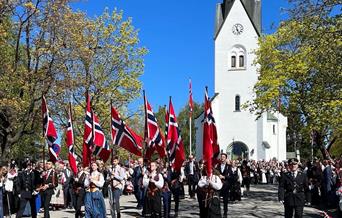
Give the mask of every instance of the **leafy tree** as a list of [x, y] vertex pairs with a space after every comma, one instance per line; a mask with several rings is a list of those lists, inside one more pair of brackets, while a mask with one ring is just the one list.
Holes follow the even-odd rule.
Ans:
[[290, 118], [289, 131], [300, 133], [305, 140], [304, 144], [309, 145], [312, 133], [314, 137], [314, 144], [322, 151], [323, 157], [328, 158], [325, 151], [327, 145], [336, 142], [341, 138], [342, 108], [342, 70], [341, 15], [337, 13], [340, 1], [336, 0], [308, 0], [304, 1], [296, 0], [290, 0], [291, 7], [288, 20], [283, 21], [280, 26], [274, 34], [261, 36], [259, 40], [259, 48], [256, 52], [256, 64], [260, 66], [259, 71], [259, 79], [254, 88], [257, 97], [249, 105], [252, 111], [258, 114], [272, 110], [278, 110], [279, 102], [281, 106], [280, 111]]
[[25, 0], [0, 2], [0, 19], [0, 80], [0, 142], [3, 154], [9, 158], [12, 147], [23, 146], [24, 138], [28, 138], [36, 143], [43, 142], [40, 107], [42, 94], [46, 96], [51, 114], [58, 126], [59, 132], [63, 132], [67, 119], [67, 105], [70, 100], [73, 104], [73, 114], [77, 148], [81, 148], [84, 122], [85, 100], [84, 94], [88, 91], [92, 98], [92, 106], [102, 122], [105, 132], [109, 134], [110, 122], [110, 102], [122, 111], [127, 112], [127, 104], [139, 96], [141, 85], [139, 77], [143, 72], [143, 58], [147, 51], [144, 47], [139, 46], [138, 32], [133, 28], [131, 19], [123, 20], [123, 13], [115, 10], [110, 13], [106, 11], [96, 19], [88, 18], [85, 13], [72, 11], [67, 1], [49, 0]]

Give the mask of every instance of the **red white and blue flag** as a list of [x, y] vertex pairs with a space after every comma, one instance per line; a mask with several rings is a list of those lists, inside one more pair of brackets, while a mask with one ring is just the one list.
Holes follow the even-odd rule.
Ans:
[[43, 125], [43, 131], [44, 137], [45, 137], [48, 144], [50, 158], [52, 162], [57, 162], [55, 161], [59, 160], [59, 154], [61, 149], [59, 145], [56, 142], [57, 138], [58, 138], [56, 129], [54, 123], [52, 119], [49, 115], [49, 111], [47, 105], [45, 97], [43, 95], [42, 100], [42, 105]]
[[193, 111], [193, 104], [192, 89], [192, 83], [190, 78], [189, 83], [189, 115], [191, 118]]
[[145, 140], [147, 144], [147, 146], [145, 156], [149, 160], [156, 149], [158, 153], [160, 157], [160, 158], [164, 158], [166, 155], [165, 144], [165, 140], [162, 134], [158, 125], [157, 120], [154, 114], [151, 106], [147, 100], [145, 95], [144, 94], [145, 110]]
[[183, 142], [181, 137], [180, 130], [177, 123], [177, 119], [174, 110], [171, 99], [170, 97], [169, 107], [168, 122], [167, 144], [167, 148], [169, 159], [171, 166], [175, 171], [180, 172], [182, 165], [185, 160], [185, 154]]
[[83, 143], [83, 150], [82, 157], [83, 165], [84, 167], [88, 167], [90, 165], [92, 149], [93, 149], [93, 121], [91, 107], [90, 102], [90, 98], [88, 94], [86, 96], [86, 113], [84, 130]]
[[91, 160], [92, 154], [99, 157], [105, 162], [108, 160], [111, 153], [111, 149], [110, 149], [105, 137], [104, 133], [99, 122], [99, 120], [95, 113], [91, 110], [90, 99], [88, 93], [86, 99], [87, 103], [86, 110], [85, 127], [83, 141], [83, 166], [89, 166]]
[[130, 129], [121, 118], [119, 114], [113, 106], [111, 108], [111, 133], [113, 145], [117, 145], [138, 156], [142, 156], [142, 150], [143, 138]]
[[210, 100], [209, 100], [207, 88], [206, 87], [205, 93], [204, 114], [203, 138], [203, 160], [206, 162], [207, 166], [207, 174], [211, 176], [212, 170], [212, 166], [216, 164], [218, 159], [219, 153], [219, 146], [217, 143], [217, 132], [216, 128], [215, 119], [214, 119]]
[[93, 153], [94, 155], [99, 157], [105, 162], [109, 159], [111, 152], [111, 148], [110, 150], [109, 145], [107, 142], [105, 135], [101, 126], [99, 122], [99, 120], [96, 114], [93, 111], [93, 146], [94, 144]]
[[69, 115], [68, 122], [66, 132], [66, 143], [68, 150], [68, 158], [70, 166], [75, 176], [77, 174], [77, 170], [78, 171], [76, 162], [77, 156], [75, 152], [74, 143], [74, 137], [72, 121], [71, 105], [70, 103], [69, 110]]

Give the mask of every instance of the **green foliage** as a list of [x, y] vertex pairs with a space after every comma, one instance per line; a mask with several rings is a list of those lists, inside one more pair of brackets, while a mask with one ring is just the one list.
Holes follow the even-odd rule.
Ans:
[[342, 42], [340, 14], [334, 15], [333, 11], [338, 5], [338, 1], [302, 1], [292, 0], [293, 9], [289, 11], [290, 18], [282, 23], [274, 34], [261, 36], [259, 40], [259, 48], [256, 52], [256, 63], [259, 67], [259, 80], [255, 86], [256, 98], [249, 105], [252, 111], [258, 114], [272, 110], [277, 110], [279, 101], [281, 102], [281, 110], [289, 119], [289, 136], [294, 132], [300, 133], [305, 140], [305, 144], [310, 145], [310, 137], [312, 130], [317, 131], [321, 137], [316, 143], [320, 149], [335, 137], [340, 138], [342, 125], [342, 58]]
[[0, 137], [0, 142], [3, 154], [8, 157], [12, 155], [11, 147], [23, 142], [23, 137], [28, 137], [32, 141], [42, 141], [41, 131], [42, 125], [40, 104], [42, 93], [46, 96], [51, 114], [58, 128], [62, 131], [66, 124], [67, 118], [67, 107], [70, 100], [73, 104], [73, 115], [77, 149], [82, 146], [85, 104], [85, 92], [88, 91], [92, 98], [92, 105], [95, 112], [99, 116], [106, 133], [109, 133], [110, 121], [110, 102], [119, 109], [127, 113], [126, 109], [128, 104], [139, 96], [142, 84], [139, 78], [144, 69], [143, 58], [147, 51], [144, 47], [139, 46], [138, 31], [133, 28], [131, 19], [123, 20], [123, 12], [105, 10], [102, 15], [95, 19], [87, 17], [85, 13], [72, 11], [68, 1], [30, 0], [24, 1], [9, 1], [0, 3]]

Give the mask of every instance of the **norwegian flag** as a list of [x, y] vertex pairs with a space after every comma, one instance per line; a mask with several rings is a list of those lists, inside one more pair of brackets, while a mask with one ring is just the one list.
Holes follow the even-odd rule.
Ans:
[[75, 152], [74, 143], [74, 138], [72, 121], [71, 104], [69, 106], [69, 117], [66, 132], [66, 144], [68, 148], [68, 158], [70, 166], [75, 176], [77, 174], [77, 170], [78, 171], [76, 162], [77, 156]]
[[203, 159], [206, 161], [207, 165], [207, 174], [211, 176], [212, 170], [212, 166], [216, 164], [218, 159], [219, 153], [219, 147], [217, 143], [217, 133], [216, 126], [211, 107], [211, 103], [209, 99], [208, 94], [207, 88], [206, 87], [205, 94], [204, 115], [203, 139]]
[[117, 145], [121, 147], [138, 156], [142, 156], [142, 154], [141, 149], [142, 151], [143, 138], [137, 134], [127, 126], [123, 120], [121, 119], [119, 114], [114, 107], [111, 107], [111, 133], [113, 145]]
[[189, 115], [191, 118], [193, 111], [193, 105], [192, 90], [192, 83], [190, 78], [189, 83]]
[[176, 115], [175, 115], [171, 99], [170, 97], [169, 108], [169, 112], [167, 140], [167, 148], [169, 159], [171, 165], [174, 170], [179, 172], [183, 163], [185, 160], [185, 154], [183, 142], [180, 134], [180, 130], [177, 123]]
[[169, 117], [169, 113], [165, 105], [165, 138], [167, 138], [168, 128]]
[[110, 150], [109, 145], [107, 142], [105, 135], [101, 126], [99, 122], [99, 120], [95, 113], [93, 111], [93, 143], [94, 147], [93, 149], [93, 153], [95, 156], [99, 156], [105, 163], [109, 158], [111, 153], [111, 148]]
[[49, 149], [49, 153], [51, 161], [56, 162], [58, 159], [59, 161], [59, 155], [61, 148], [59, 147], [61, 146], [56, 143], [55, 143], [57, 139], [58, 138], [56, 129], [54, 125], [54, 123], [52, 119], [49, 115], [49, 113], [45, 97], [43, 95], [42, 100], [42, 105], [43, 125], [43, 134], [47, 141]]
[[160, 157], [160, 158], [164, 158], [166, 155], [165, 144], [165, 140], [162, 134], [158, 125], [157, 120], [153, 112], [152, 108], [147, 100], [145, 95], [144, 94], [145, 110], [146, 117], [145, 120], [145, 140], [147, 143], [147, 147], [145, 155], [146, 159], [147, 157], [149, 160], [156, 149], [158, 153]]
[[88, 94], [86, 96], [86, 113], [84, 130], [83, 143], [83, 152], [82, 156], [83, 166], [85, 167], [89, 166], [91, 159], [91, 154], [93, 143], [93, 120], [90, 102], [90, 98]]

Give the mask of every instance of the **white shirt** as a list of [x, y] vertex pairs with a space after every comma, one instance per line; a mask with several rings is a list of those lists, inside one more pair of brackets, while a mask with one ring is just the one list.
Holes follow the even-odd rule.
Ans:
[[218, 176], [214, 175], [213, 175], [208, 178], [207, 176], [202, 176], [198, 183], [198, 185], [200, 188], [204, 187], [208, 187], [210, 184], [210, 188], [211, 187], [216, 190], [220, 190], [222, 188], [222, 184], [221, 180]]
[[191, 175], [195, 174], [194, 173], [193, 167], [194, 165], [193, 161], [190, 161], [189, 165], [190, 169], [190, 170], [189, 174]]
[[85, 187], [89, 187], [90, 185], [90, 183], [94, 183], [96, 187], [101, 188], [103, 187], [105, 180], [104, 182], [104, 178], [102, 174], [103, 173], [97, 172], [99, 171], [95, 171], [93, 172], [85, 179], [84, 183]]
[[159, 177], [158, 181], [156, 181], [152, 178], [155, 178], [157, 174], [156, 170], [155, 172], [154, 170], [151, 174], [152, 179], [149, 178], [147, 174], [144, 175], [143, 180], [143, 186], [146, 187], [148, 186], [150, 181], [154, 183], [155, 184], [157, 188], [161, 189], [162, 188], [164, 184], [164, 180], [162, 175], [158, 173], [158, 179]]

